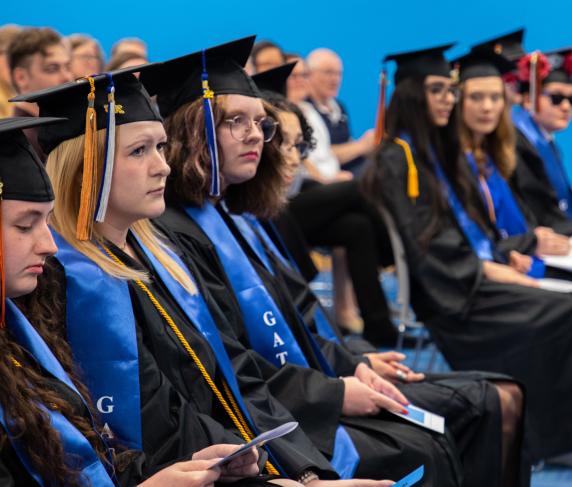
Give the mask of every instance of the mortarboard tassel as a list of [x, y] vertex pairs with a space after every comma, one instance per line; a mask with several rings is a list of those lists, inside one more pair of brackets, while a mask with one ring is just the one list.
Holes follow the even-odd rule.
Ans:
[[414, 201], [419, 197], [419, 185], [418, 172], [413, 156], [411, 149], [408, 143], [402, 139], [395, 137], [394, 142], [402, 147], [405, 153], [408, 169], [407, 192], [410, 199]]
[[534, 51], [531, 55], [530, 60], [529, 83], [529, 90], [531, 102], [531, 112], [533, 115], [539, 112], [539, 95], [538, 88], [540, 83], [538, 71], [538, 52]]
[[216, 139], [216, 133], [212, 103], [214, 99], [214, 92], [209, 88], [208, 79], [208, 73], [206, 67], [206, 54], [203, 48], [202, 55], [202, 78], [203, 104], [205, 120], [205, 129], [210, 159], [211, 159], [211, 183], [210, 196], [216, 197], [220, 196], [220, 183], [219, 166], [218, 151]]
[[115, 88], [112, 76], [108, 72], [108, 85], [107, 89], [108, 95], [107, 118], [107, 127], [105, 155], [102, 180], [101, 182], [97, 207], [95, 221], [100, 223], [104, 221], [108, 204], [113, 172], [115, 152], [115, 141], [116, 119], [115, 114], [116, 106], [114, 94]]
[[378, 145], [382, 143], [383, 137], [385, 133], [385, 104], [386, 92], [387, 78], [385, 69], [383, 69], [380, 75], [380, 94], [378, 107], [376, 120], [375, 135], [375, 144]]
[[2, 232], [3, 234], [2, 219], [2, 204], [3, 182], [0, 182], [0, 291], [1, 295], [0, 324], [0, 329], [5, 328], [5, 302], [6, 298], [5, 291], [5, 283], [4, 260], [4, 252], [3, 239]]
[[97, 125], [96, 112], [94, 107], [95, 93], [95, 85], [93, 77], [86, 77], [90, 84], [90, 92], [88, 95], [88, 107], [86, 113], [85, 139], [82, 182], [80, 201], [80, 205], [76, 230], [76, 238], [83, 241], [90, 240], [93, 226], [93, 220], [96, 192], [97, 166], [96, 162], [97, 152]]

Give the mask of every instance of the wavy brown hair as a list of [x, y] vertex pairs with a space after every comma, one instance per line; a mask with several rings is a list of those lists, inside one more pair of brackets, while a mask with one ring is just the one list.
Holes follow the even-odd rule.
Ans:
[[[77, 460], [65, 454], [59, 433], [51, 426], [50, 416], [39, 404], [51, 410], [57, 410], [71, 422], [90, 443], [103, 463], [108, 463], [106, 456], [106, 447], [89, 420], [75, 412], [70, 404], [55, 391], [47, 387], [44, 374], [30, 358], [29, 354], [17, 343], [7, 326], [0, 330], [0, 348], [3, 352], [0, 357], [0, 401], [6, 416], [7, 431], [0, 429], [0, 448], [8, 439], [7, 434], [15, 438], [22, 444], [31, 464], [48, 486], [65, 485], [76, 486], [85, 485], [85, 479], [80, 474]], [[17, 299], [16, 303], [30, 320], [36, 329], [65, 370], [84, 399], [94, 418], [95, 414], [87, 389], [78, 378], [73, 362], [70, 347], [62, 337], [60, 320], [65, 314], [65, 308], [53, 297], [46, 299], [38, 299], [38, 294], [33, 294]], [[58, 283], [41, 278], [42, 288], [48, 290]]]
[[498, 124], [495, 130], [485, 136], [481, 145], [477, 147], [474, 141], [471, 130], [464, 121], [462, 114], [465, 92], [464, 87], [464, 83], [460, 83], [460, 99], [457, 105], [460, 143], [463, 151], [472, 151], [480, 171], [485, 167], [487, 155], [491, 157], [495, 165], [503, 177], [508, 180], [514, 171], [516, 166], [516, 136], [510, 113], [510, 103], [508, 102], [506, 89], [503, 82], [503, 96], [505, 105]]
[[[171, 167], [171, 173], [168, 179], [168, 187], [167, 198], [169, 202], [177, 202], [181, 204], [202, 206], [208, 199], [211, 182], [210, 160], [205, 132], [205, 124], [202, 98], [181, 106], [165, 120], [164, 124], [169, 139], [166, 155], [167, 160]], [[260, 218], [268, 218], [274, 216], [281, 208], [285, 199], [285, 193], [282, 174], [285, 169], [285, 162], [280, 152], [281, 135], [278, 127], [277, 133], [272, 141], [264, 144], [260, 163], [254, 178], [238, 185], [230, 185], [223, 195], [230, 211], [236, 213], [249, 212]], [[225, 118], [225, 104], [228, 95], [221, 95], [214, 97], [213, 112], [216, 129], [222, 124]], [[277, 115], [271, 105], [263, 101], [264, 108], [267, 114], [277, 120]], [[219, 155], [221, 167], [225, 167], [221, 149], [219, 145]]]

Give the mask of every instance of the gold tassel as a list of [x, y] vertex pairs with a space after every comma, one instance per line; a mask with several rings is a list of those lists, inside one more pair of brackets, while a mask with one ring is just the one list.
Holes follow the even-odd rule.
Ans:
[[417, 170], [411, 149], [408, 143], [402, 139], [395, 137], [394, 142], [402, 147], [405, 153], [408, 169], [408, 178], [407, 187], [408, 197], [413, 200], [415, 200], [420, 196], [419, 187], [418, 170]]
[[97, 163], [97, 122], [96, 111], [94, 107], [95, 95], [95, 85], [92, 77], [86, 77], [90, 84], [90, 92], [88, 95], [88, 106], [86, 114], [85, 139], [82, 182], [80, 200], [80, 206], [78, 216], [76, 231], [76, 239], [83, 241], [91, 239], [96, 201]]

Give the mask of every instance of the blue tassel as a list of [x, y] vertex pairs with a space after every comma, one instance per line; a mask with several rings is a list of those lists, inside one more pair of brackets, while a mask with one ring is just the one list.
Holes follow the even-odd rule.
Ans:
[[214, 99], [214, 92], [210, 90], [208, 82], [208, 74], [206, 68], [206, 54], [203, 48], [202, 55], [202, 79], [203, 101], [203, 105], [205, 121], [205, 129], [209, 154], [211, 162], [211, 183], [210, 196], [220, 197], [220, 183], [219, 164], [218, 151], [216, 139], [216, 131], [212, 106], [212, 102]]

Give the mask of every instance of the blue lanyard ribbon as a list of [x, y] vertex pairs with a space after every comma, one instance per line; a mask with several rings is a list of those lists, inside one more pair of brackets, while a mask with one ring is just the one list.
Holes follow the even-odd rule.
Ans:
[[[250, 246], [271, 273], [275, 272], [268, 257], [267, 259], [266, 249], [274, 255], [285, 267], [297, 270], [294, 264], [282, 254], [259, 221], [251, 214], [246, 213], [242, 215], [232, 215], [232, 218]], [[323, 310], [319, 305], [316, 308], [313, 316], [317, 331], [320, 336], [328, 340], [339, 343], [339, 340]], [[263, 240], [265, 247], [260, 240]]]
[[[487, 185], [493, 203], [496, 220], [495, 224], [499, 232], [503, 238], [524, 234], [529, 231], [526, 221], [515, 199], [509, 186], [489, 157], [485, 169], [486, 174], [483, 183]], [[544, 277], [545, 271], [545, 264], [543, 260], [533, 255], [531, 267], [527, 273], [530, 277], [539, 278]], [[471, 151], [466, 153], [467, 160], [476, 178], [480, 179], [480, 174], [474, 156]], [[479, 184], [480, 191], [484, 204], [487, 205], [487, 201], [483, 189]]]
[[54, 230], [53, 235], [58, 248], [56, 257], [64, 267], [66, 277], [67, 327], [68, 341], [74, 353], [74, 357], [80, 366], [85, 380], [105, 424], [104, 429], [111, 439], [117, 439], [119, 443], [135, 450], [142, 450], [141, 415], [138, 353], [135, 320], [127, 282], [110, 276], [90, 259], [78, 251]]
[[535, 148], [539, 154], [544, 164], [544, 168], [548, 177], [549, 181], [556, 193], [560, 209], [566, 213], [568, 217], [572, 218], [572, 191], [560, 157], [555, 146], [548, 141], [530, 114], [525, 110], [520, 110], [512, 111], [512, 118], [515, 125]]
[[[212, 204], [207, 203], [200, 207], [186, 207], [185, 211], [202, 229], [214, 245], [240, 306], [249, 340], [253, 348], [265, 358], [278, 366], [282, 366], [287, 362], [309, 368], [308, 363], [288, 324], [246, 255], [219, 213]], [[341, 478], [351, 478], [359, 462], [359, 456], [348, 434], [342, 427], [338, 425], [333, 458], [331, 462]], [[304, 325], [308, 337], [317, 356], [323, 358], [320, 363], [328, 375], [333, 376], [333, 372], [310, 333]]]
[[[95, 485], [105, 487], [115, 485], [107, 471], [89, 442], [61, 413], [41, 407], [49, 416], [52, 427], [59, 433], [65, 454], [73, 457], [74, 465], [69, 467], [78, 469], [86, 480], [86, 485]], [[81, 397], [73, 383], [47, 345], [22, 313], [11, 301], [6, 300], [6, 321], [17, 342], [27, 350], [44, 369], [75, 392]], [[12, 438], [8, 432], [7, 421], [2, 407], [0, 405], [0, 422], [8, 434], [9, 440], [25, 468], [40, 485], [45, 485], [43, 480], [33, 468], [23, 446], [16, 438]]]

